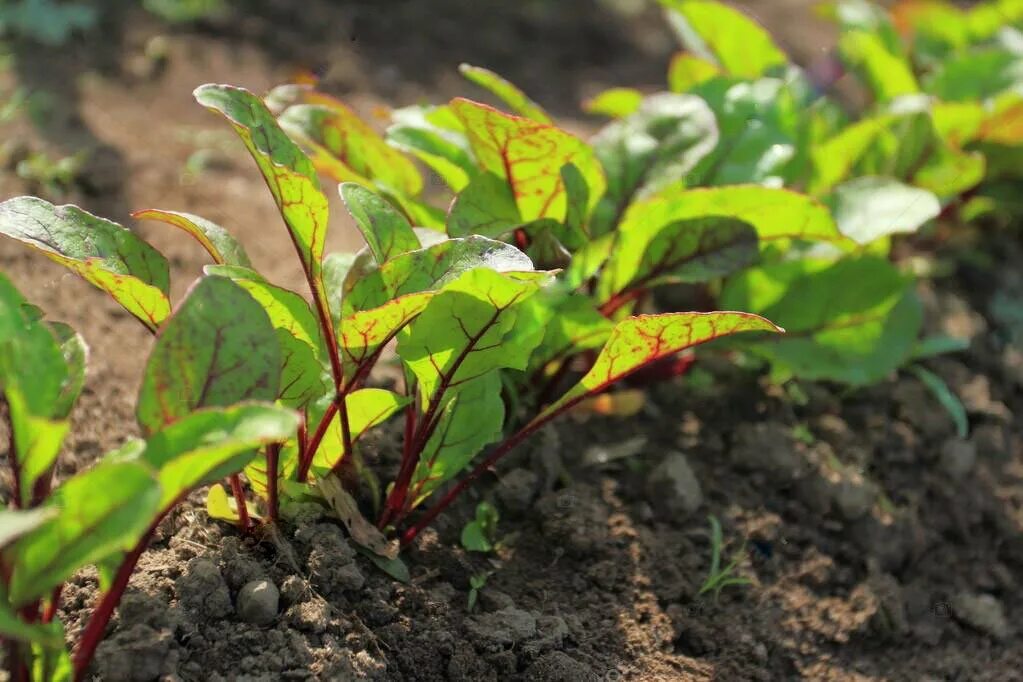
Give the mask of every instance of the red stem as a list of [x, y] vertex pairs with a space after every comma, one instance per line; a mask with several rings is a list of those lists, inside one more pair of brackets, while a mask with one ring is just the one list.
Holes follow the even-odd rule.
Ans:
[[239, 516], [239, 524], [242, 531], [248, 533], [250, 529], [250, 518], [248, 512], [247, 505], [239, 474], [232, 474], [229, 478], [233, 495], [235, 499]]
[[599, 312], [606, 317], [610, 317], [622, 307], [627, 304], [638, 299], [646, 293], [646, 289], [641, 287], [618, 293], [607, 301], [599, 308]]
[[339, 399], [335, 399], [328, 406], [315, 431], [312, 437], [308, 442], [302, 454], [298, 472], [298, 482], [304, 482], [307, 480], [313, 457], [323, 439], [331, 421], [338, 410], [339, 406]]
[[188, 493], [183, 493], [160, 513], [134, 548], [125, 557], [119, 567], [109, 589], [105, 592], [91, 615], [80, 640], [73, 654], [74, 682], [79, 682], [83, 680], [114, 611], [121, 599], [138, 561], [162, 520]]
[[16, 445], [13, 424], [8, 410], [7, 418], [9, 434], [8, 459], [12, 475], [12, 482], [14, 493], [12, 497], [12, 502], [15, 509], [22, 508], [22, 502], [21, 498], [22, 494], [19, 465], [17, 461], [16, 452]]
[[58, 609], [64, 584], [62, 583], [56, 586], [51, 594], [51, 597], [49, 602], [44, 609], [40, 621], [45, 624], [51, 623]]
[[[564, 410], [560, 410], [554, 414], [528, 424], [503, 442], [482, 462], [467, 476], [456, 484], [441, 500], [431, 507], [408, 529], [401, 536], [401, 546], [407, 545], [463, 492], [467, 487], [505, 455], [523, 441], [535, 431]], [[566, 405], [566, 410], [571, 405]]]
[[268, 507], [268, 514], [271, 522], [276, 523], [279, 517], [279, 495], [278, 486], [279, 458], [281, 446], [279, 443], [272, 443], [266, 447], [267, 485]]

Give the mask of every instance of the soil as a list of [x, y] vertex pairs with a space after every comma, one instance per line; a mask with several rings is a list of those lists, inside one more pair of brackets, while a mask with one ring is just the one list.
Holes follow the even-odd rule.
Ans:
[[[1019, 233], [981, 233], [957, 227], [940, 233], [938, 256], [952, 264], [953, 275], [921, 285], [930, 330], [970, 335], [970, 349], [924, 363], [965, 400], [971, 436], [960, 440], [943, 409], [908, 372], [872, 388], [852, 392], [824, 384], [802, 384], [802, 395], [785, 394], [750, 371], [707, 357], [687, 380], [656, 386], [636, 419], [567, 420], [543, 432], [409, 549], [410, 584], [396, 583], [354, 552], [337, 523], [310, 517], [275, 538], [244, 537], [207, 517], [198, 492], [166, 521], [143, 559], [95, 661], [94, 678], [106, 680], [491, 680], [1023, 680], [1023, 592], [1023, 282]], [[87, 172], [64, 198], [130, 225], [128, 210], [152, 206], [196, 212], [232, 229], [270, 278], [299, 287], [299, 273], [267, 191], [228, 131], [189, 98], [196, 84], [220, 80], [263, 91], [299, 67], [321, 68], [326, 86], [371, 118], [377, 108], [467, 93], [453, 67], [465, 60], [502, 71], [575, 129], [592, 131], [594, 122], [578, 116], [578, 100], [611, 85], [660, 84], [673, 40], [649, 9], [624, 18], [606, 2], [465, 3], [457, 0], [347, 3], [254, 1], [229, 18], [168, 30], [128, 3], [111, 3], [99, 34], [47, 52], [23, 44], [5, 83], [50, 93], [44, 125], [8, 124], [6, 139], [57, 155], [90, 148]], [[90, 375], [58, 475], [69, 475], [134, 433], [132, 404], [150, 339], [141, 327], [87, 285], [19, 245], [1, 241], [0, 266], [37, 305], [83, 332], [92, 349]], [[743, 2], [803, 61], [832, 40], [808, 14], [808, 1]], [[494, 556], [466, 553], [457, 543], [460, 527], [481, 497], [497, 500], [503, 544]], [[171, 258], [175, 295], [180, 295], [205, 262], [199, 248], [165, 229], [141, 223], [137, 230]], [[708, 514], [723, 525], [724, 556], [749, 583], [699, 595], [712, 559]], [[95, 572], [83, 571], [66, 587], [60, 613], [74, 639], [97, 596]], [[329, 249], [349, 249], [359, 244], [350, 225], [337, 218]], [[393, 459], [393, 435], [385, 430], [371, 448], [385, 465]], [[4, 197], [36, 189], [4, 171], [0, 191]], [[471, 577], [488, 575], [473, 611], [468, 608]], [[143, 57], [157, 35], [167, 48], [164, 62]], [[619, 460], [605, 455], [622, 443], [632, 454]], [[202, 173], [186, 173], [201, 149]]]

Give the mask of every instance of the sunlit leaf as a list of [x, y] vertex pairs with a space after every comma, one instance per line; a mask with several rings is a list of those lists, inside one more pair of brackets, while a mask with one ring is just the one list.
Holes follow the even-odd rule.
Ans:
[[528, 325], [529, 320], [518, 316], [519, 306], [539, 290], [541, 273], [527, 279], [516, 278], [483, 268], [477, 268], [461, 275], [430, 300], [426, 308], [409, 328], [410, 333], [399, 341], [399, 356], [417, 377], [420, 390], [425, 402], [436, 401], [443, 393], [456, 391], [468, 381], [498, 368], [525, 369], [530, 354], [542, 339], [543, 327], [531, 329], [511, 343], [508, 339], [524, 330], [515, 328], [518, 321]]
[[586, 101], [583, 106], [584, 110], [591, 114], [607, 116], [613, 118], [620, 118], [634, 113], [639, 107], [643, 98], [643, 94], [636, 89], [620, 87], [606, 90]]
[[362, 272], [341, 301], [346, 317], [355, 311], [379, 307], [399, 296], [438, 289], [468, 270], [484, 268], [499, 272], [530, 271], [534, 266], [527, 256], [514, 247], [501, 242], [477, 236], [449, 239], [416, 251], [403, 254], [368, 272]]
[[[347, 394], [345, 400], [348, 414], [350, 435], [353, 443], [367, 430], [385, 421], [409, 402], [408, 398], [387, 390], [375, 388], [363, 388]], [[343, 434], [340, 413], [331, 420], [324, 437], [313, 458], [312, 468], [319, 472], [331, 471], [345, 455]]]
[[473, 234], [495, 239], [505, 236], [523, 223], [512, 189], [503, 178], [490, 172], [484, 172], [479, 174], [457, 195], [450, 208], [447, 219], [447, 232], [452, 237], [462, 237]]
[[772, 67], [787, 64], [787, 57], [777, 46], [764, 28], [738, 10], [713, 0], [659, 0], [667, 8], [669, 23], [687, 48], [706, 60], [713, 60], [720, 64], [727, 73], [748, 78], [759, 77]]
[[974, 51], [954, 56], [942, 63], [938, 68], [925, 82], [927, 91], [944, 100], [951, 101], [971, 101], [982, 100], [996, 95], [1009, 88], [1023, 86], [1023, 57], [1004, 51], [991, 49]]
[[165, 258], [132, 232], [117, 224], [97, 217], [75, 206], [70, 205], [56, 206], [36, 197], [16, 197], [0, 204], [0, 232], [29, 245], [78, 274], [87, 281], [108, 293], [128, 311], [153, 330], [170, 314], [168, 263]]
[[414, 155], [436, 172], [454, 192], [460, 192], [478, 171], [471, 149], [458, 120], [447, 107], [436, 107], [428, 109], [421, 107], [410, 107], [394, 112], [395, 123], [387, 130], [387, 138], [390, 143], [400, 149]]
[[843, 58], [863, 76], [877, 100], [884, 102], [899, 96], [919, 92], [919, 86], [909, 64], [902, 55], [891, 52], [878, 35], [862, 31], [853, 31], [842, 34], [839, 43]]
[[465, 127], [473, 150], [483, 168], [506, 179], [512, 188], [523, 220], [530, 221], [545, 217], [562, 220], [566, 210], [566, 197], [559, 170], [568, 162], [576, 165], [586, 180], [594, 202], [603, 192], [605, 183], [603, 173], [591, 148], [581, 140], [557, 128], [528, 119], [509, 115], [487, 106], [460, 98], [452, 101], [450, 106]]
[[941, 206], [936, 196], [928, 191], [907, 185], [891, 178], [868, 176], [850, 180], [837, 186], [827, 200], [841, 232], [861, 245], [866, 245], [878, 239], [895, 234], [915, 232], [923, 225], [940, 214]]
[[716, 76], [721, 74], [721, 69], [715, 64], [690, 53], [676, 53], [670, 62], [668, 74], [668, 84], [671, 91], [677, 93], [684, 93]]
[[516, 86], [494, 72], [487, 69], [462, 63], [459, 67], [459, 71], [464, 77], [495, 95], [511, 108], [518, 115], [546, 124], [552, 124], [553, 122], [549, 115]]
[[355, 312], [341, 321], [339, 332], [339, 343], [346, 377], [353, 377], [369, 362], [374, 358], [381, 348], [422, 311], [433, 296], [435, 292], [429, 291], [398, 296], [377, 308]]
[[155, 209], [147, 209], [132, 213], [132, 217], [141, 220], [153, 220], [163, 222], [179, 228], [194, 237], [210, 255], [215, 263], [248, 267], [252, 265], [242, 245], [223, 228], [202, 217], [188, 213]]
[[716, 188], [704, 188], [688, 190], [671, 188], [644, 201], [633, 204], [625, 214], [620, 227], [621, 232], [652, 230], [676, 221], [710, 215], [735, 217], [752, 225], [762, 246], [796, 240], [846, 243], [847, 239], [839, 232], [827, 208], [813, 198], [792, 191], [751, 185]]
[[393, 206], [377, 194], [355, 183], [344, 183], [339, 186], [340, 194], [378, 263], [383, 263], [400, 254], [420, 248], [420, 243], [408, 222]]
[[422, 179], [412, 162], [391, 146], [347, 106], [335, 98], [316, 92], [312, 92], [303, 97], [307, 104], [299, 104], [288, 108], [280, 117], [281, 124], [290, 130], [296, 130], [331, 154], [336, 159], [360, 176], [411, 196], [417, 196], [422, 188]]
[[271, 112], [260, 99], [244, 89], [223, 85], [208, 84], [199, 87], [193, 94], [199, 103], [222, 115], [230, 122], [249, 150], [261, 171], [287, 225], [308, 277], [318, 281], [327, 227], [328, 209], [327, 200], [321, 191], [313, 164], [299, 148], [280, 128]]
[[593, 145], [607, 176], [607, 191], [596, 208], [593, 231], [597, 234], [613, 230], [616, 221], [632, 201], [640, 199], [672, 183], [680, 182], [717, 145], [718, 133], [714, 115], [702, 98], [688, 95], [660, 94], [645, 99], [636, 113], [607, 125], [593, 140]]
[[617, 382], [645, 366], [671, 354], [718, 338], [745, 331], [779, 332], [780, 328], [763, 318], [753, 314], [734, 312], [714, 312], [710, 313], [672, 313], [656, 315], [641, 315], [623, 320], [616, 325], [592, 367], [577, 384], [533, 419], [532, 423], [541, 422]]
[[605, 301], [616, 293], [632, 288], [647, 288], [670, 282], [704, 282], [727, 275], [757, 262], [759, 255], [757, 232], [748, 222], [731, 217], [709, 216], [679, 220], [662, 225], [655, 229], [637, 229], [634, 223], [619, 232], [619, 238], [603, 271], [598, 287], [598, 295]]

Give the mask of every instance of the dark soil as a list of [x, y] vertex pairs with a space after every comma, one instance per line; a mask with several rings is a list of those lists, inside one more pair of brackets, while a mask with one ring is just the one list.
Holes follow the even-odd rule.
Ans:
[[[543, 432], [406, 553], [412, 584], [396, 583], [354, 552], [336, 523], [311, 517], [276, 538], [242, 538], [230, 527], [208, 520], [200, 493], [169, 518], [145, 556], [95, 661], [95, 677], [106, 680], [446, 679], [597, 680], [1022, 680], [1023, 458], [1023, 248], [1016, 233], [980, 234], [956, 227], [938, 253], [959, 258], [951, 277], [921, 285], [931, 328], [973, 337], [969, 351], [926, 362], [967, 403], [972, 435], [961, 441], [934, 398], [908, 373], [861, 392], [805, 383], [802, 397], [783, 394], [750, 371], [707, 357], [690, 380], [657, 386], [639, 418], [569, 420]], [[150, 206], [198, 212], [234, 230], [269, 277], [300, 286], [290, 246], [260, 178], [225, 128], [191, 101], [190, 91], [203, 81], [231, 82], [262, 91], [299, 66], [325, 66], [326, 85], [371, 117], [375, 107], [470, 93], [454, 73], [458, 61], [470, 61], [502, 71], [577, 129], [592, 129], [592, 122], [576, 117], [578, 100], [609, 85], [662, 83], [671, 37], [649, 11], [624, 21], [597, 2], [534, 3], [400, 2], [291, 3], [258, 0], [237, 17], [169, 31], [134, 9], [114, 5], [104, 33], [51, 52], [21, 45], [15, 71], [4, 80], [51, 93], [53, 105], [44, 126], [12, 123], [5, 138], [56, 154], [92, 149], [87, 175], [63, 198], [128, 224], [128, 210]], [[83, 332], [92, 348], [90, 375], [59, 475], [66, 476], [133, 434], [133, 402], [150, 337], [97, 291], [42, 258], [2, 240], [0, 266], [37, 305]], [[783, 44], [804, 61], [830, 42], [806, 14], [808, 2], [742, 2], [782, 35]], [[481, 495], [497, 500], [503, 544], [496, 556], [469, 554], [458, 547], [458, 531]], [[172, 259], [177, 295], [202, 268], [202, 251], [169, 231], [145, 224], [137, 229]], [[724, 561], [738, 557], [737, 573], [752, 583], [698, 595], [711, 563], [707, 514], [720, 518], [726, 542]], [[61, 615], [74, 639], [97, 596], [95, 572], [85, 571], [66, 587]], [[350, 226], [337, 219], [330, 249], [350, 249], [358, 243]], [[156, 65], [141, 55], [158, 33], [168, 41], [168, 59]], [[601, 464], [601, 450], [632, 442], [635, 455]], [[0, 175], [3, 197], [31, 190], [11, 172]], [[470, 577], [490, 573], [473, 612], [468, 612]], [[366, 451], [386, 462], [394, 453], [387, 431]], [[208, 161], [197, 178], [181, 171], [200, 148]]]

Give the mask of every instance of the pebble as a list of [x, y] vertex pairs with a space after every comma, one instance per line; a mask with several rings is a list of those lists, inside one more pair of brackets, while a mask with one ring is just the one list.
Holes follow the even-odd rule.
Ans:
[[685, 456], [680, 453], [674, 452], [669, 454], [649, 474], [646, 484], [646, 491], [649, 499], [657, 511], [673, 519], [682, 520], [692, 515], [703, 504], [703, 495], [700, 485]]
[[242, 621], [258, 625], [266, 625], [274, 621], [277, 615], [280, 594], [276, 585], [270, 580], [262, 579], [248, 582], [242, 587], [237, 596], [236, 609], [239, 617]]
[[956, 619], [974, 629], [999, 640], [1007, 639], [1011, 633], [1010, 626], [1004, 612], [1002, 604], [993, 595], [962, 592], [953, 597], [951, 603], [952, 613]]
[[470, 634], [474, 639], [501, 645], [514, 645], [537, 635], [537, 619], [532, 613], [512, 607], [508, 607], [498, 611], [477, 616], [468, 620], [466, 624]]
[[539, 475], [532, 470], [516, 467], [502, 476], [495, 491], [502, 509], [514, 513], [524, 513], [530, 509], [538, 491], [540, 483]]
[[975, 443], [957, 438], [950, 438], [943, 443], [939, 460], [939, 466], [941, 470], [954, 480], [959, 480], [965, 477], [974, 467], [977, 457], [977, 447]]

